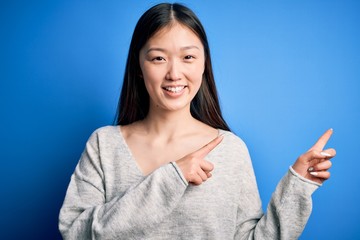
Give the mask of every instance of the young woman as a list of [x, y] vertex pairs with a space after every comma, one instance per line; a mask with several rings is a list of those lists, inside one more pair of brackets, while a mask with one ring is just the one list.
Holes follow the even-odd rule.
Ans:
[[130, 47], [119, 105], [117, 126], [109, 126], [98, 129], [91, 136], [71, 179], [59, 219], [59, 227], [64, 239], [295, 239], [300, 236], [311, 212], [311, 194], [329, 177], [330, 159], [336, 154], [334, 149], [322, 150], [333, 132], [329, 129], [309, 151], [299, 157], [278, 185], [268, 206], [266, 216], [262, 211], [261, 203], [250, 158], [244, 142], [230, 131], [221, 114], [213, 75], [209, 48], [205, 32], [199, 20], [191, 10], [179, 4], [159, 4], [146, 11], [136, 25]]

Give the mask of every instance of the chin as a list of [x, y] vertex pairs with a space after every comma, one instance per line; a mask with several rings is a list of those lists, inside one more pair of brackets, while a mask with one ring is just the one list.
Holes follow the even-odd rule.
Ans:
[[169, 111], [180, 111], [188, 109], [190, 113], [190, 105], [189, 103], [185, 103], [183, 104], [173, 104], [165, 105], [164, 108], [165, 109]]

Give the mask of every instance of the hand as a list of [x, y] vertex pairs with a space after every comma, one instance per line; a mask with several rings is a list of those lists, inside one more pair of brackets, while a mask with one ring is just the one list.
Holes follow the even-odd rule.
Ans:
[[197, 185], [199, 185], [205, 181], [212, 176], [210, 172], [215, 168], [212, 163], [208, 161], [204, 160], [208, 153], [214, 149], [222, 140], [223, 138], [222, 136], [218, 136], [210, 142], [198, 150], [176, 161], [176, 163], [181, 170], [186, 180], [190, 183]]
[[318, 183], [322, 183], [326, 180], [330, 178], [330, 172], [328, 171], [332, 164], [330, 160], [332, 158], [336, 155], [336, 150], [331, 148], [324, 150], [323, 149], [331, 136], [334, 130], [329, 129], [320, 137], [313, 147], [312, 147], [305, 153], [298, 158], [292, 167], [298, 174], [310, 180], [314, 181]]

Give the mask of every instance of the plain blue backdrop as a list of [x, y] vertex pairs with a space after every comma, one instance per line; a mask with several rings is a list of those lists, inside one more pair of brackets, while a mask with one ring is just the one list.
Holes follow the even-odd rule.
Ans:
[[[182, 1], [199, 15], [208, 33], [217, 84], [224, 116], [234, 132], [244, 139], [250, 150], [261, 196], [265, 208], [277, 183], [297, 157], [309, 148], [326, 129], [334, 127], [334, 134], [328, 145], [337, 149], [338, 155], [333, 161], [332, 178], [313, 195], [313, 211], [301, 239], [360, 239], [359, 226], [360, 203], [359, 145], [360, 127], [360, 1], [337, 0], [271, 1], [225, 1]], [[0, 148], [1, 170], [0, 239], [61, 239], [57, 229], [58, 213], [63, 201], [68, 183], [88, 137], [96, 128], [113, 123], [124, 70], [125, 61], [132, 32], [137, 20], [143, 12], [158, 1], [14, 1], [0, 2], [0, 96], [1, 116], [0, 120], [1, 140]]]

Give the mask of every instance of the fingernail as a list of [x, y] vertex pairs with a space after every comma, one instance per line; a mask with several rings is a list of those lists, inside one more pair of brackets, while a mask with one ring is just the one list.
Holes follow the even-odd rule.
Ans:
[[313, 167], [309, 167], [308, 170], [308, 172], [311, 172], [315, 169]]
[[309, 174], [313, 175], [314, 176], [318, 176], [318, 173], [316, 172], [310, 172]]
[[324, 152], [319, 153], [323, 156], [331, 157], [331, 154]]

